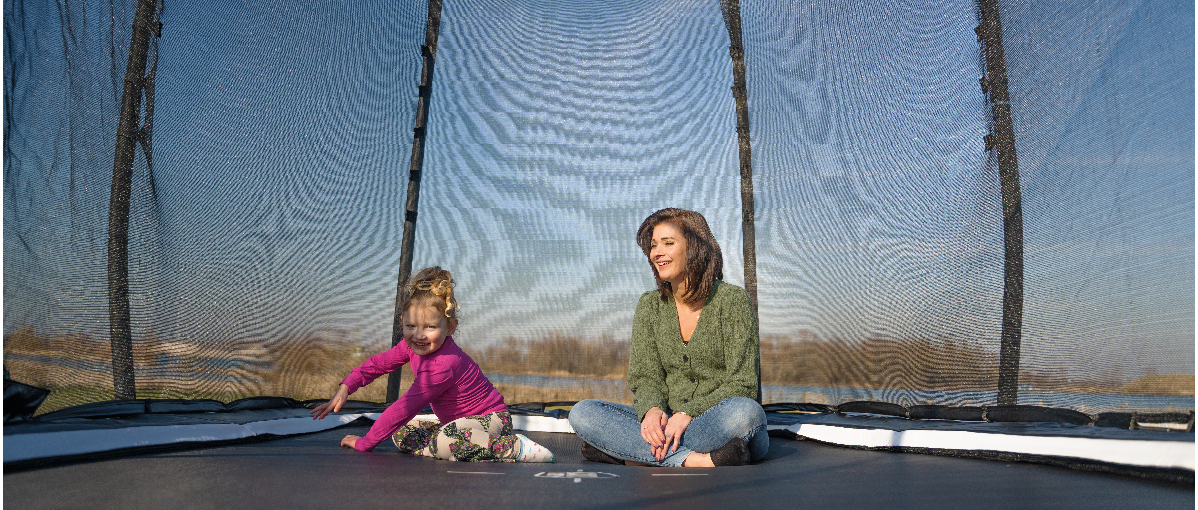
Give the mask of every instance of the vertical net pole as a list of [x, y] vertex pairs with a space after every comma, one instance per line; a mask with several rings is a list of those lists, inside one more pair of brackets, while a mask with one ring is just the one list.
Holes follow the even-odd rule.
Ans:
[[156, 9], [156, 0], [139, 0], [135, 13], [128, 63], [124, 80], [111, 187], [108, 236], [108, 294], [112, 367], [115, 399], [136, 399], [134, 368], [132, 352], [128, 276], [128, 251], [130, 200], [133, 161], [136, 144], [141, 137], [139, 128], [142, 93], [145, 85], [145, 70], [151, 33], [154, 25], [153, 15]]
[[[401, 255], [393, 322], [392, 339], [392, 347], [402, 341], [402, 303], [407, 297], [406, 284], [411, 275], [415, 229], [428, 114], [431, 97], [431, 85], [433, 74], [442, 5], [442, 0], [429, 0], [429, 9], [426, 27], [426, 40], [421, 49], [423, 58], [409, 178], [403, 235], [401, 243]], [[397, 370], [388, 374], [386, 402], [390, 403], [398, 400], [401, 378], [401, 371]]]
[[1002, 31], [997, 0], [980, 0], [981, 22], [977, 31], [980, 40], [984, 40], [987, 75], [980, 80], [984, 91], [989, 93], [993, 121], [991, 134], [986, 136], [986, 150], [996, 148], [999, 167], [1003, 207], [1005, 252], [1003, 308], [997, 401], [999, 405], [1016, 405], [1018, 401], [1018, 385], [1020, 358], [1023, 299], [1023, 239], [1021, 193], [1002, 39]]
[[[744, 263], [744, 281], [755, 315], [755, 322], [759, 324], [756, 274], [755, 237], [755, 221], [749, 120], [743, 44], [739, 0], [721, 0], [721, 8], [730, 38], [729, 50], [733, 65], [733, 83], [732, 90], [735, 102], [740, 166], [742, 209], [742, 244]], [[761, 402], [760, 354], [757, 361], [758, 385], [757, 401]]]

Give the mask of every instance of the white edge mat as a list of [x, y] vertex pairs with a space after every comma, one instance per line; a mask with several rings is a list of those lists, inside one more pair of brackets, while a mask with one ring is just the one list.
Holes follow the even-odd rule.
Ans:
[[[962, 431], [865, 429], [816, 424], [796, 424], [789, 426], [769, 426], [771, 430], [787, 430], [801, 437], [838, 445], [872, 448], [887, 448], [891, 447], [970, 451], [983, 451], [1083, 459], [1115, 464], [1159, 468], [1195, 469], [1195, 445], [1188, 442], [1099, 439], [1095, 438], [1030, 436]], [[329, 415], [324, 421], [303, 417], [267, 420], [242, 424], [204, 424], [134, 427], [119, 429], [99, 429], [6, 435], [3, 444], [3, 460], [8, 462], [110, 451], [129, 448], [192, 442], [227, 441], [267, 434], [281, 436], [316, 432], [341, 426], [361, 417], [377, 420], [379, 413]], [[542, 416], [513, 415], [513, 429], [529, 431], [572, 433], [568, 420]], [[437, 421], [432, 414], [416, 416], [412, 421]]]
[[[360, 417], [377, 419], [381, 413], [357, 413], [351, 414], [330, 415], [324, 420], [314, 420], [309, 417], [275, 419], [239, 424], [202, 424], [134, 427], [115, 429], [97, 429], [5, 435], [3, 443], [3, 462], [9, 462], [111, 451], [130, 448], [193, 442], [227, 441], [268, 434], [282, 436], [315, 432], [331, 429], [351, 422]], [[513, 428], [518, 430], [573, 433], [568, 420], [539, 416], [513, 415]], [[416, 416], [412, 421], [437, 421], [434, 414]]]
[[1036, 436], [941, 430], [911, 430], [899, 431], [886, 429], [845, 427], [819, 424], [797, 424], [789, 426], [769, 426], [770, 430], [787, 430], [801, 437], [837, 445], [873, 448], [919, 448], [945, 450], [982, 451], [1082, 459], [1122, 465], [1195, 470], [1195, 444], [1187, 441], [1156, 441], [1105, 439], [1077, 437]]

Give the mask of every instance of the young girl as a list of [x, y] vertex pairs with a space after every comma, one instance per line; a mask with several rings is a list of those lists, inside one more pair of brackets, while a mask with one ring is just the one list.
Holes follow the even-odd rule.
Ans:
[[[358, 367], [343, 381], [334, 397], [311, 412], [315, 419], [322, 419], [331, 412], [338, 411], [352, 393], [382, 375], [410, 363], [415, 378], [411, 388], [398, 400], [386, 409], [364, 437], [346, 435], [340, 444], [361, 451], [370, 451], [389, 436], [402, 452], [448, 460], [466, 461], [553, 462], [555, 457], [549, 450], [520, 434], [512, 434], [511, 419], [502, 397], [482, 373], [480, 367], [458, 347], [450, 335], [457, 329], [459, 306], [453, 292], [454, 282], [450, 273], [436, 266], [419, 271], [407, 285], [407, 298], [402, 304], [403, 341], [388, 351], [375, 355]], [[441, 423], [406, 424], [427, 405], [431, 407]]]

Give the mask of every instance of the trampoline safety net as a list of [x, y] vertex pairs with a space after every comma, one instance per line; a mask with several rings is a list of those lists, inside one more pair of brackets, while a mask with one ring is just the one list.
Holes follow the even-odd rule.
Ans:
[[[7, 377], [53, 390], [40, 412], [119, 397], [235, 399], [252, 396], [327, 398], [350, 369], [390, 345], [405, 222], [413, 222], [412, 269], [438, 264], [453, 272], [463, 312], [456, 338], [511, 403], [596, 398], [631, 401], [624, 381], [635, 302], [655, 281], [633, 237], [642, 219], [663, 206], [703, 213], [723, 247], [726, 282], [756, 288], [764, 402], [995, 405], [1004, 376], [1019, 402], [1087, 412], [1192, 410], [1194, 405], [1194, 4], [1143, 0], [1034, 2], [951, 0], [909, 2], [432, 0], [339, 2], [6, 1], [4, 17], [3, 353]], [[742, 49], [748, 121], [738, 123], [735, 84]], [[387, 383], [379, 380], [354, 398], [383, 401]], [[407, 213], [409, 180], [419, 178], [418, 213]], [[751, 231], [745, 231], [742, 186], [751, 185]], [[420, 96], [427, 100], [427, 122], [418, 126]]]

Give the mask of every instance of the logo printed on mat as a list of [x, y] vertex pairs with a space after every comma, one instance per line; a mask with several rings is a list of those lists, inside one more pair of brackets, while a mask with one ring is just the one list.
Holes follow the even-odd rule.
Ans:
[[573, 472], [541, 472], [534, 475], [535, 477], [546, 478], [573, 479], [575, 483], [581, 483], [582, 479], [616, 478], [619, 475], [603, 472], [588, 472], [580, 470]]

